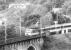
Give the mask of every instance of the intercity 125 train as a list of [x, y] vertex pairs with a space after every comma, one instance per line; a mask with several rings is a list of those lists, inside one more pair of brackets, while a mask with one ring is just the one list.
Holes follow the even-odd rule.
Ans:
[[[39, 34], [40, 31], [42, 31], [44, 33], [45, 31], [49, 31], [51, 34], [56, 34], [56, 33], [59, 33], [60, 34], [68, 33], [71, 32], [71, 23], [64, 23], [64, 24], [55, 24], [55, 25], [48, 26], [44, 28], [40, 28], [39, 33], [37, 29], [28, 29], [26, 30], [25, 35], [36, 35]], [[37, 30], [36, 32], [35, 30]], [[33, 31], [34, 31], [34, 32]]]

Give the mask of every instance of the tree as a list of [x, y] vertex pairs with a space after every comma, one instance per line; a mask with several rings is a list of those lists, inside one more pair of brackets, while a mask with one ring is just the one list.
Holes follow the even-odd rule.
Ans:
[[62, 6], [64, 14], [69, 15], [71, 14], [71, 0], [68, 0], [64, 2]]
[[71, 20], [65, 16], [61, 15], [59, 16], [58, 17], [58, 24], [68, 23], [71, 22]]
[[23, 23], [25, 27], [29, 27], [30, 26], [36, 24], [40, 17], [41, 16], [36, 14], [34, 15], [30, 15], [30, 16], [25, 18], [24, 23]]
[[52, 21], [52, 14], [50, 12], [48, 13], [43, 17], [40, 18], [40, 24], [42, 28], [43, 26], [43, 28], [51, 25]]
[[[36, 24], [37, 21], [38, 21], [39, 18], [38, 16], [43, 17], [47, 13], [46, 7], [44, 7], [40, 5], [34, 5], [34, 4], [28, 5], [28, 7], [25, 9], [25, 13], [21, 13], [19, 12], [19, 13], [23, 21], [22, 21], [22, 24], [25, 24], [23, 25], [24, 27], [32, 25], [32, 23]], [[22, 10], [24, 12], [24, 10]], [[36, 21], [36, 22], [35, 22]], [[35, 22], [35, 23], [34, 23]]]

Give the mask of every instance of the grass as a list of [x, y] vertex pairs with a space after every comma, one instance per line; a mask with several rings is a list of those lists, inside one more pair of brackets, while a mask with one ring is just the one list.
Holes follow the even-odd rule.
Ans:
[[69, 38], [68, 38], [63, 34], [61, 35], [55, 35], [44, 38], [44, 42], [42, 48], [42, 50], [71, 50], [71, 43]]

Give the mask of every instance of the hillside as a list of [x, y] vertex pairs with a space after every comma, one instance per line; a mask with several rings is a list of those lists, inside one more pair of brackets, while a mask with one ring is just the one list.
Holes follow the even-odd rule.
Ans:
[[[0, 10], [0, 16], [2, 20], [2, 21], [0, 23], [1, 26], [0, 27], [1, 28], [0, 31], [0, 38], [1, 36], [0, 40], [5, 40], [5, 30], [7, 33], [7, 39], [12, 38], [19, 37], [20, 35], [20, 29], [21, 31], [22, 36], [24, 36], [25, 32], [27, 28], [35, 28], [39, 27], [37, 28], [43, 27], [43, 28], [54, 24], [54, 21], [57, 20], [58, 22], [58, 24], [67, 23], [71, 22], [71, 11], [70, 13], [71, 7], [71, 0], [41, 0], [35, 1], [37, 0], [30, 0], [32, 1], [28, 0], [22, 0], [24, 1], [19, 0], [15, 0], [17, 1], [13, 0], [6, 0], [6, 3], [5, 1], [1, 1], [0, 4], [1, 9]], [[70, 49], [71, 45], [69, 37], [68, 39], [64, 34], [62, 35], [52, 35], [54, 36], [50, 35], [45, 39], [43, 40], [45, 40], [43, 45], [42, 48], [42, 49], [47, 50], [47, 49], [52, 50], [70, 50], [71, 48]], [[25, 6], [25, 8], [21, 9], [23, 8], [14, 8], [14, 6], [13, 6], [9, 8], [7, 7], [10, 6], [12, 4], [20, 4], [18, 3], [23, 3]], [[51, 11], [55, 8], [62, 9], [60, 10], [55, 13], [53, 12], [55, 11]], [[54, 16], [59, 16], [57, 18]], [[27, 7], [26, 5], [27, 2]], [[5, 20], [2, 19], [7, 19]], [[48, 44], [49, 42], [49, 46]], [[2, 22], [4, 23], [1, 23]], [[1, 25], [2, 24], [4, 25]]]

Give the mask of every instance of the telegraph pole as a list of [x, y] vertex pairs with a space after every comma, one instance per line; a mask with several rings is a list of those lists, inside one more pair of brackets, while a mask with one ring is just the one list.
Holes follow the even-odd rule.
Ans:
[[20, 17], [20, 37], [21, 35], [21, 15]]
[[3, 21], [5, 22], [4, 27], [5, 25], [5, 42], [6, 44], [7, 36], [7, 20], [4, 16]]
[[43, 34], [41, 27], [42, 29], [42, 23], [40, 18], [39, 21], [40, 25], [39, 23], [40, 27], [40, 33], [42, 39], [42, 32]]

